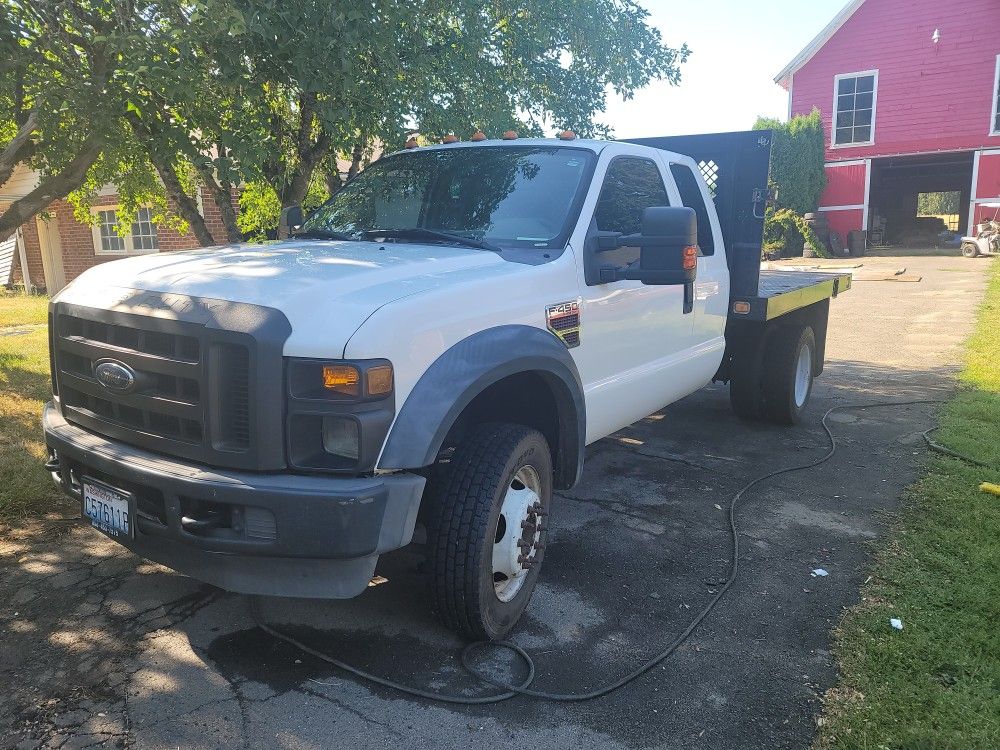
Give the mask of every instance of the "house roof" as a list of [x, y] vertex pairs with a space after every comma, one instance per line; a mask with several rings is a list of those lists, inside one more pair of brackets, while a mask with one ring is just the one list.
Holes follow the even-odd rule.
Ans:
[[787, 90], [793, 74], [808, 62], [850, 18], [865, 0], [850, 0], [847, 4], [818, 34], [775, 76], [774, 81]]

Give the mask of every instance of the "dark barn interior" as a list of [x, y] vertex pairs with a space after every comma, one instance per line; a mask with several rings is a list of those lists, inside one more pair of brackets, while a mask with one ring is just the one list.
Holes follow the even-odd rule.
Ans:
[[[960, 210], [962, 206], [969, 207], [973, 165], [973, 151], [880, 158], [872, 160], [869, 199], [869, 227], [878, 231], [884, 221], [884, 235], [887, 242], [895, 244], [934, 244], [937, 233], [941, 228], [948, 228], [964, 234], [967, 229], [967, 211]], [[923, 193], [942, 193], [959, 192], [956, 226], [943, 227], [939, 221], [918, 218], [918, 196]]]

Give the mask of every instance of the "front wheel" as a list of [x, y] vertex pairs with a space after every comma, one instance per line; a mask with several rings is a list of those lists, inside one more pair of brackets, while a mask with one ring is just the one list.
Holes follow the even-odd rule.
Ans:
[[437, 495], [429, 499], [432, 503], [428, 526], [429, 582], [437, 613], [446, 625], [467, 638], [479, 640], [499, 640], [510, 632], [527, 606], [538, 577], [544, 553], [546, 520], [552, 496], [552, 463], [548, 443], [539, 431], [513, 424], [492, 424], [479, 427], [463, 440], [445, 467]]
[[974, 258], [978, 256], [979, 252], [978, 246], [974, 243], [968, 242], [964, 242], [961, 247], [962, 256], [969, 258]]

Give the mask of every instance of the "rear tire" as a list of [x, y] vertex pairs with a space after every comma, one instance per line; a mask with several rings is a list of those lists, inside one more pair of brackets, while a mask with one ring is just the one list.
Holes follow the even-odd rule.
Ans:
[[428, 567], [429, 583], [436, 610], [443, 623], [461, 635], [474, 640], [497, 640], [506, 637], [525, 610], [538, 577], [544, 553], [546, 519], [552, 496], [552, 461], [549, 447], [541, 432], [520, 425], [485, 424], [464, 438], [447, 465], [442, 466], [442, 477], [436, 497], [432, 497], [428, 525]]
[[763, 416], [768, 420], [779, 424], [792, 425], [798, 423], [811, 395], [815, 369], [816, 345], [815, 335], [811, 326], [779, 328], [771, 337], [766, 354], [762, 386], [763, 396]]
[[969, 242], [964, 242], [961, 247], [962, 256], [969, 258], [976, 258], [979, 254], [979, 250], [976, 244]]

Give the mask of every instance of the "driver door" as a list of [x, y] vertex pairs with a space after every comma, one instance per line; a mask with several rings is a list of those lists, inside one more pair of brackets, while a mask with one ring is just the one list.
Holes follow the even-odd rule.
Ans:
[[660, 161], [650, 158], [646, 149], [634, 154], [624, 145], [609, 155], [605, 152], [599, 161], [590, 194], [584, 204], [581, 219], [590, 223], [578, 254], [581, 295], [581, 344], [573, 352], [584, 385], [587, 413], [587, 443], [592, 442], [632, 423], [704, 384], [694, 383], [685, 365], [692, 336], [694, 315], [684, 311], [684, 286], [654, 286], [635, 281], [602, 282], [594, 273], [595, 264], [622, 266], [639, 259], [639, 247], [624, 247], [611, 251], [599, 251], [596, 232], [639, 233], [643, 210], [649, 206], [681, 205], [676, 189]]

